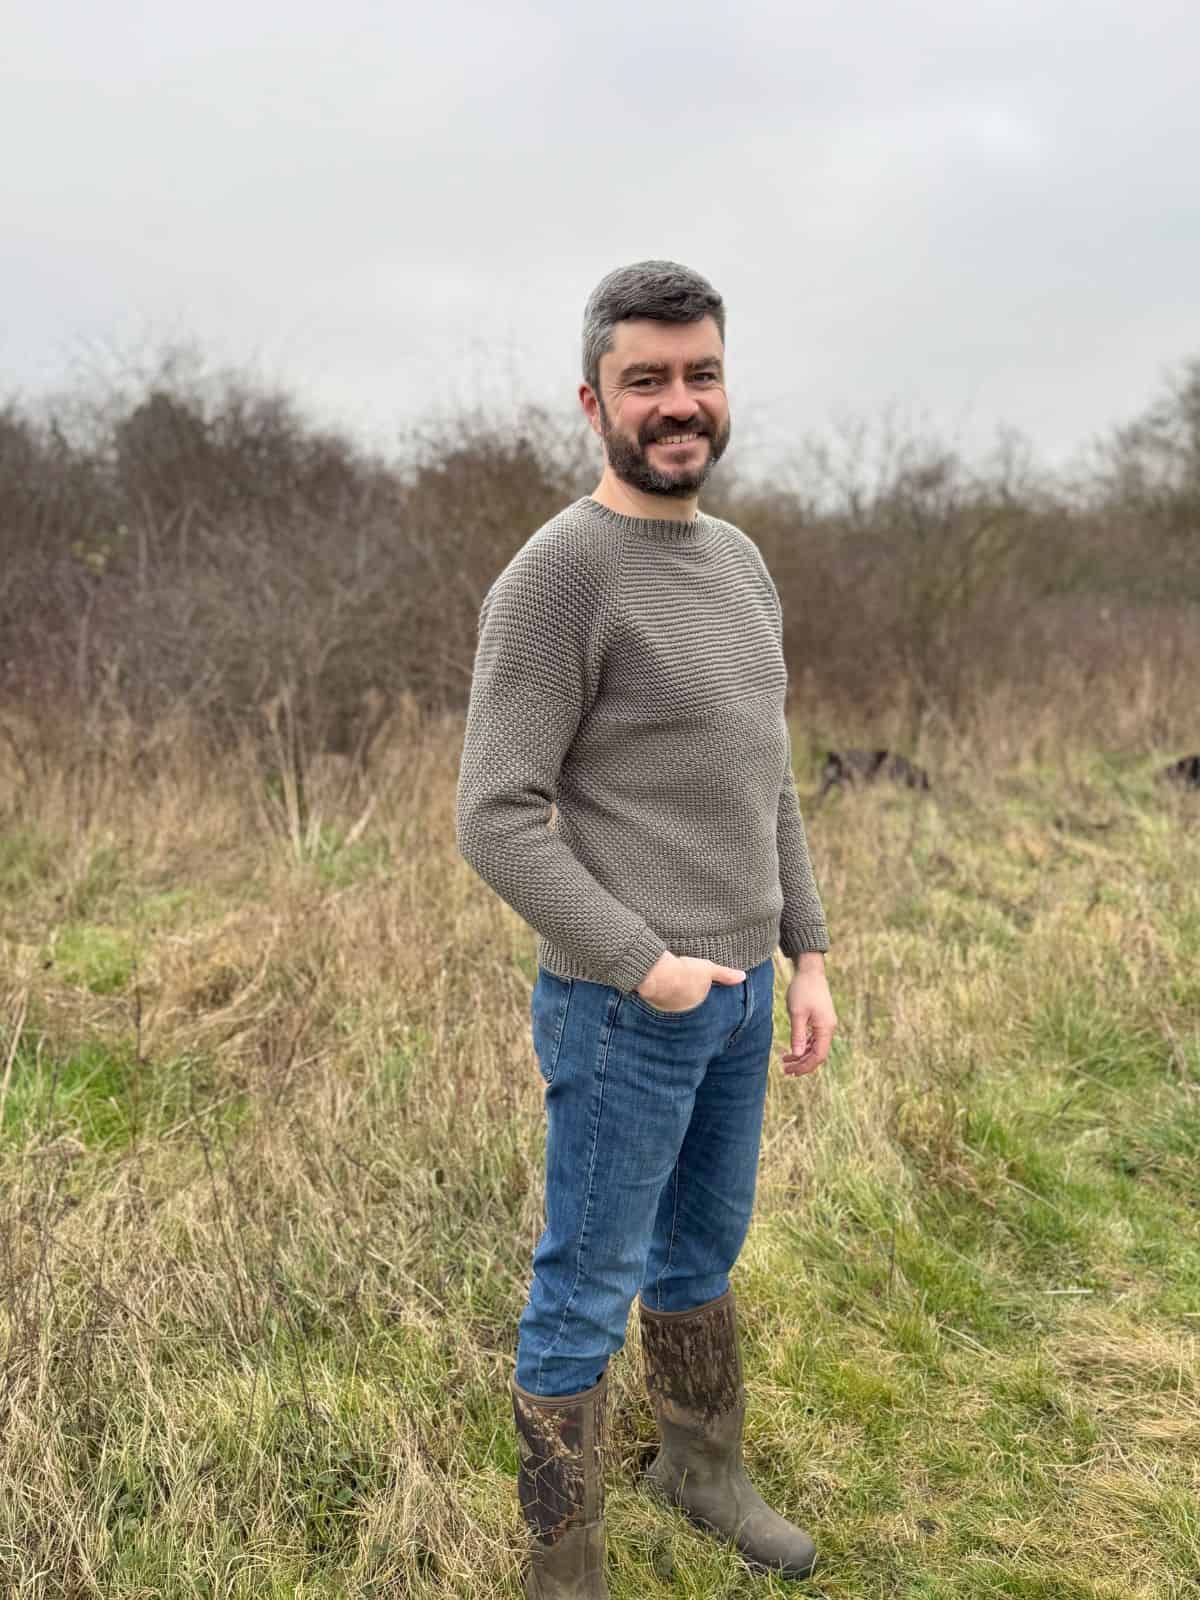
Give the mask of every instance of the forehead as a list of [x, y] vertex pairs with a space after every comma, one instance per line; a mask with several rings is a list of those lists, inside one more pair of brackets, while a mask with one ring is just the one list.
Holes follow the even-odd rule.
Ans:
[[723, 355], [723, 345], [715, 320], [709, 315], [695, 323], [673, 323], [641, 318], [624, 320], [616, 324], [613, 331], [613, 348], [600, 359], [607, 372], [616, 373], [630, 363], [663, 363], [669, 366], [682, 366], [690, 362]]

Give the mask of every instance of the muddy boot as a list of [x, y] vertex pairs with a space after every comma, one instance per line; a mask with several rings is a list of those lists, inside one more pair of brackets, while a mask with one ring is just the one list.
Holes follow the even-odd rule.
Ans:
[[569, 1397], [541, 1397], [526, 1392], [512, 1379], [511, 1387], [519, 1453], [518, 1490], [522, 1512], [530, 1533], [531, 1558], [524, 1589], [527, 1600], [609, 1600], [605, 1576], [604, 1498], [601, 1451], [605, 1418], [607, 1374], [593, 1388]]
[[679, 1507], [694, 1524], [730, 1540], [752, 1568], [796, 1579], [809, 1577], [817, 1560], [814, 1544], [808, 1533], [785, 1520], [765, 1503], [748, 1479], [741, 1456], [745, 1401], [733, 1292], [687, 1312], [672, 1313], [653, 1312], [638, 1300], [647, 1387], [653, 1402], [662, 1445], [643, 1482], [649, 1492]]

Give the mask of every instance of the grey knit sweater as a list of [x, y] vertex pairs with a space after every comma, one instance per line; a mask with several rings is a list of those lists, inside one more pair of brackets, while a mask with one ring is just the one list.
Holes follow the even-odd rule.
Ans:
[[585, 496], [532, 534], [494, 581], [482, 601], [456, 802], [457, 848], [480, 876], [540, 934], [536, 960], [553, 974], [635, 989], [666, 950], [748, 970], [781, 946], [786, 956], [829, 946], [797, 800], [784, 707], [787, 683], [779, 596], [755, 543], [733, 525], [702, 513], [690, 522], [629, 517]]

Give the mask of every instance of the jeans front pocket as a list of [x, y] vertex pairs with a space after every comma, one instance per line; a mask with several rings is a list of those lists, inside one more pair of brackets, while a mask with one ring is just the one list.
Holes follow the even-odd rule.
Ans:
[[531, 1019], [533, 1042], [540, 1072], [548, 1086], [553, 1082], [558, 1063], [574, 979], [563, 979], [539, 966], [537, 978], [531, 996]]
[[636, 1007], [655, 1019], [670, 1020], [693, 1016], [703, 1009], [712, 992], [712, 984], [700, 1002], [692, 1006], [679, 1010], [667, 1010], [656, 1007], [646, 1000], [635, 990], [630, 990], [627, 996]]

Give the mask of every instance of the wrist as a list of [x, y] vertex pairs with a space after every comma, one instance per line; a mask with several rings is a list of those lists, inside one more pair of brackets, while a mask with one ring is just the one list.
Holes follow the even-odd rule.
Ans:
[[792, 958], [795, 974], [814, 972], [823, 975], [825, 974], [825, 960], [823, 952], [815, 951], [799, 952]]
[[668, 949], [663, 951], [634, 988], [639, 990], [643, 984], [655, 981], [665, 973], [676, 959], [675, 954]]

